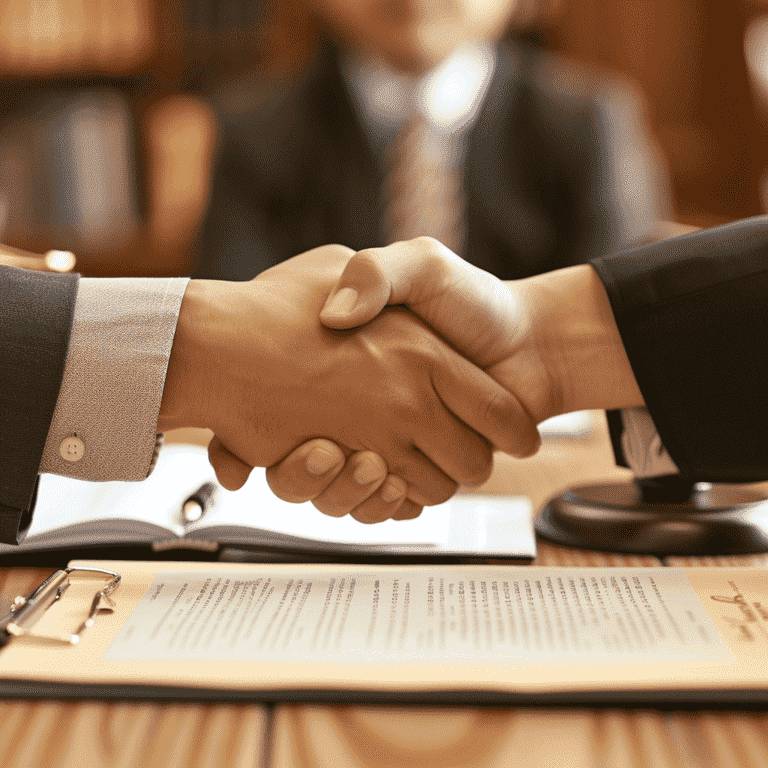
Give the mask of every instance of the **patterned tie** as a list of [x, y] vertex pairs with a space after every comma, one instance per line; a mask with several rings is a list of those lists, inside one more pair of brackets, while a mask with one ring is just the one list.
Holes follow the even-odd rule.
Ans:
[[464, 233], [464, 200], [458, 160], [451, 155], [458, 150], [450, 134], [439, 133], [430, 127], [426, 119], [420, 114], [409, 119], [395, 141], [384, 191], [387, 207], [384, 224], [387, 243], [425, 235], [435, 237], [456, 253], [463, 249]]

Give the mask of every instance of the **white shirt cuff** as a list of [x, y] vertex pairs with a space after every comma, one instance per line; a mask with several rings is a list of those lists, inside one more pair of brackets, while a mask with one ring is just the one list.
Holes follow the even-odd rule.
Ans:
[[663, 444], [649, 413], [646, 408], [630, 408], [621, 410], [624, 427], [621, 439], [622, 447], [627, 461], [635, 476], [641, 478], [677, 474], [678, 469]]
[[144, 479], [151, 470], [156, 453], [157, 441], [156, 429], [168, 363], [182, 300], [189, 278], [82, 278], [79, 283], [70, 342], [63, 380], [39, 471], [96, 481]]

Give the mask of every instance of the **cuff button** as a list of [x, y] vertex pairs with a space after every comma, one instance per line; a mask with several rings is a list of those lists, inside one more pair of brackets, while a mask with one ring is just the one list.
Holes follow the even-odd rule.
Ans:
[[83, 440], [75, 434], [65, 438], [61, 443], [59, 447], [60, 454], [63, 459], [70, 462], [75, 462], [80, 460], [83, 456], [85, 452], [85, 446]]

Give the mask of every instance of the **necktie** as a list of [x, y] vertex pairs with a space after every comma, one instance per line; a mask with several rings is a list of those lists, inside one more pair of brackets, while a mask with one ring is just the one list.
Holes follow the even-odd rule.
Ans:
[[464, 233], [464, 204], [459, 165], [453, 155], [457, 150], [451, 135], [434, 131], [423, 116], [419, 115], [409, 119], [395, 141], [384, 191], [387, 207], [384, 225], [387, 243], [425, 235], [436, 238], [454, 251], [462, 250]]

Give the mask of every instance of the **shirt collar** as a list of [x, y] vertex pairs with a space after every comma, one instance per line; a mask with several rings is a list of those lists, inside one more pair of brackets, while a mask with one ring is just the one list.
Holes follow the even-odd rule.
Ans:
[[381, 133], [394, 133], [412, 115], [422, 113], [434, 130], [443, 133], [455, 133], [465, 131], [475, 120], [491, 81], [495, 66], [495, 53], [493, 48], [484, 43], [478, 43], [457, 49], [435, 69], [419, 79], [396, 73], [381, 62], [355, 57], [348, 57], [343, 61], [342, 72], [366, 124]]

